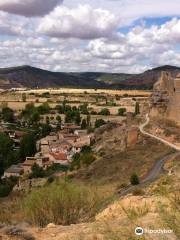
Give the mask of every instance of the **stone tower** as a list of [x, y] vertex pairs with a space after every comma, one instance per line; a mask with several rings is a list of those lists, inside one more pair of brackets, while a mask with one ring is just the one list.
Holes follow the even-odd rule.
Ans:
[[180, 124], [180, 75], [175, 78], [173, 78], [169, 72], [162, 72], [162, 73], [158, 81], [154, 84], [154, 88], [151, 100], [151, 110], [150, 114], [153, 116], [161, 116], [175, 121]]

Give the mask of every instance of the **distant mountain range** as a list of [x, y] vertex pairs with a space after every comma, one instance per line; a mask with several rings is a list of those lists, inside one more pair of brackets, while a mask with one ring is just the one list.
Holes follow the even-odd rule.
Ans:
[[29, 66], [22, 66], [10, 68], [0, 68], [0, 89], [19, 88], [46, 88], [50, 87], [54, 88], [61, 87], [92, 88], [99, 88], [122, 89], [152, 89], [153, 85], [158, 79], [162, 71], [167, 71], [171, 72], [173, 76], [175, 76], [180, 73], [180, 68], [178, 67], [166, 65], [161, 67], [151, 69], [140, 74], [111, 73], [92, 72], [74, 73], [57, 72], [53, 72]]

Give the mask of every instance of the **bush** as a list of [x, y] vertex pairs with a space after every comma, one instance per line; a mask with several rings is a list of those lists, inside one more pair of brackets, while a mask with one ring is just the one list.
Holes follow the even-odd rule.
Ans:
[[140, 183], [138, 175], [135, 173], [134, 172], [131, 176], [130, 181], [132, 185], [138, 185]]
[[102, 119], [97, 119], [95, 122], [95, 128], [98, 128], [106, 124], [106, 122]]
[[124, 116], [124, 115], [126, 112], [126, 108], [119, 108], [118, 111], [118, 115], [120, 116]]
[[142, 189], [138, 188], [135, 188], [133, 192], [133, 195], [136, 196], [141, 196], [145, 194], [145, 193]]
[[103, 115], [107, 116], [111, 114], [110, 113], [109, 109], [106, 108], [102, 109], [99, 113], [99, 115]]
[[40, 226], [45, 226], [49, 223], [52, 222], [56, 224], [65, 225], [73, 224], [77, 223], [81, 221], [86, 221], [94, 216], [99, 208], [102, 200], [98, 194], [97, 190], [91, 187], [86, 186], [86, 187], [81, 184], [77, 183], [72, 183], [63, 181], [57, 182], [57, 181], [49, 185], [48, 185], [40, 189], [35, 190], [28, 195], [24, 200], [22, 207], [25, 214], [25, 219], [31, 223]]

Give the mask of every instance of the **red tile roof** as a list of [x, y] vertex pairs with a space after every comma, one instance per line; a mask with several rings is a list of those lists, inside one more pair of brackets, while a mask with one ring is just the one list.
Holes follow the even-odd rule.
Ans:
[[68, 156], [64, 153], [50, 153], [52, 157], [53, 156], [56, 160], [67, 161], [68, 160], [67, 157]]

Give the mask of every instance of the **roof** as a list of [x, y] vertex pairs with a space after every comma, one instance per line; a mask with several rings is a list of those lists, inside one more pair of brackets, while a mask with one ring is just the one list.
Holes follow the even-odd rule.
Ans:
[[64, 127], [64, 129], [80, 129], [80, 126], [72, 124], [65, 124]]
[[64, 153], [50, 153], [51, 156], [53, 156], [55, 160], [67, 161], [68, 159], [67, 160], [67, 155]]
[[36, 162], [36, 160], [26, 160], [23, 164], [23, 166], [33, 166]]
[[5, 173], [18, 173], [18, 174], [22, 172], [23, 170], [23, 168], [21, 166], [17, 165], [14, 165], [10, 166], [6, 171], [5, 169]]

